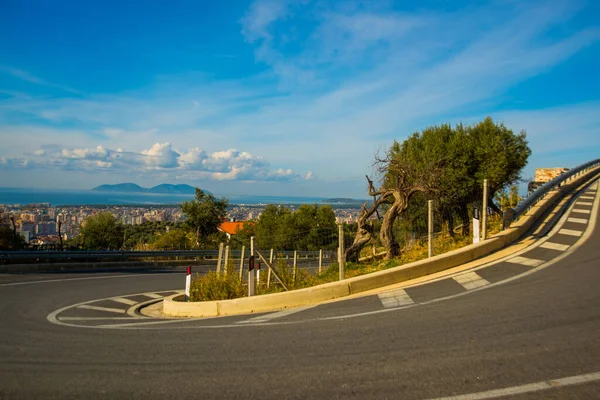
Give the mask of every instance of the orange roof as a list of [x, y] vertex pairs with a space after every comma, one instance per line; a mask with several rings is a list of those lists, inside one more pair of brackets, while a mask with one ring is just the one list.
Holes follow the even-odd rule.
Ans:
[[244, 225], [250, 222], [246, 221], [233, 222], [225, 221], [227, 222], [222, 222], [219, 226], [219, 230], [220, 230], [228, 234], [233, 235], [235, 234], [242, 229], [243, 229]]

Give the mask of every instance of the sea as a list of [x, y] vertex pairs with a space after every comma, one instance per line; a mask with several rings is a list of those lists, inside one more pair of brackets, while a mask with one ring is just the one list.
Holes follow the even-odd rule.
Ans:
[[[193, 199], [195, 195], [153, 194], [149, 193], [103, 192], [84, 190], [58, 190], [15, 188], [0, 188], [0, 204], [11, 205], [18, 204], [22, 206], [29, 204], [49, 203], [53, 206], [80, 205], [142, 205], [146, 206], [159, 205], [177, 205], [184, 201]], [[268, 196], [256, 196], [234, 195], [226, 197], [232, 205], [299, 204], [330, 204], [326, 198], [312, 197]], [[344, 203], [333, 203], [340, 206]]]

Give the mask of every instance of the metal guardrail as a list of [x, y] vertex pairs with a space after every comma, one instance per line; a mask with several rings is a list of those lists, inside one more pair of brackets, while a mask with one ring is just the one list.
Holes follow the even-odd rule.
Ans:
[[[144, 251], [74, 251], [70, 250], [68, 251], [0, 251], [0, 260], [35, 259], [63, 259], [67, 260], [96, 259], [113, 259], [173, 257], [188, 258], [194, 257], [215, 259], [218, 258], [219, 250], [166, 250]], [[297, 251], [298, 258], [318, 258], [320, 251]], [[275, 251], [276, 254], [280, 254], [287, 258], [293, 257], [293, 251]], [[241, 258], [241, 250], [233, 250], [229, 253], [232, 258]], [[323, 252], [324, 257], [330, 257], [330, 252]], [[246, 251], [246, 258], [250, 254]]]
[[595, 167], [600, 166], [600, 159], [595, 159], [571, 169], [554, 178], [538, 188], [530, 195], [522, 201], [513, 209], [509, 209], [504, 212], [503, 219], [503, 227], [505, 228], [509, 227], [511, 223], [519, 219], [524, 214], [534, 205], [540, 200], [544, 198], [547, 193], [559, 187], [567, 180], [572, 177], [576, 177], [586, 172], [590, 169]]

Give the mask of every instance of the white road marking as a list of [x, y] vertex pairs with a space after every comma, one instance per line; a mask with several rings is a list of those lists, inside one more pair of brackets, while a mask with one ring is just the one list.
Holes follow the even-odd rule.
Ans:
[[58, 319], [61, 321], [84, 321], [105, 320], [121, 320], [142, 319], [151, 319], [151, 317], [59, 317]]
[[561, 251], [565, 251], [571, 246], [567, 245], [550, 242], [544, 242], [538, 247], [549, 249]]
[[568, 222], [584, 224], [587, 224], [588, 220], [583, 218], [579, 218], [569, 217], [567, 220]]
[[590, 214], [591, 212], [591, 211], [586, 209], [574, 209], [571, 211], [577, 213]]
[[600, 380], [600, 372], [591, 373], [563, 378], [549, 380], [528, 384], [481, 392], [430, 399], [431, 400], [483, 400], [534, 392], [545, 390], [555, 389], [561, 387], [581, 384], [598, 381]]
[[134, 305], [138, 303], [138, 302], [126, 298], [118, 297], [113, 297], [115, 298], [111, 298], [111, 300], [116, 302], [128, 305]]
[[77, 306], [77, 308], [82, 309], [86, 309], [100, 311], [124, 314], [126, 310], [113, 308], [104, 307], [88, 305], [89, 304], [85, 304]]
[[155, 299], [159, 299], [164, 297], [166, 296], [159, 295], [155, 293], [144, 293], [141, 295], [146, 296]]
[[583, 232], [581, 231], [566, 229], [560, 229], [557, 234], [572, 236], [578, 237], [582, 236]]
[[592, 195], [583, 195], [579, 197], [581, 199], [592, 200], [596, 197]]
[[579, 206], [591, 206], [594, 204], [591, 202], [578, 201], [577, 204]]
[[238, 324], [255, 323], [260, 323], [269, 321], [278, 318], [291, 315], [314, 307], [317, 305], [309, 305], [311, 306], [297, 307], [283, 310], [255, 317], [242, 321], [237, 322]]
[[379, 294], [378, 296], [384, 308], [394, 308], [412, 304], [414, 304], [414, 302], [406, 292], [404, 289], [395, 290]]
[[540, 265], [545, 262], [542, 260], [535, 259], [518, 256], [519, 257], [514, 257], [510, 259], [506, 260], [506, 262], [518, 264], [527, 266], [531, 266], [535, 267]]
[[452, 278], [466, 289], [470, 290], [485, 286], [489, 284], [489, 282], [474, 272], [469, 272]]
[[159, 274], [149, 274], [145, 275], [141, 274], [121, 275], [101, 276], [87, 277], [77, 278], [55, 279], [44, 280], [32, 281], [19, 282], [0, 284], [0, 287], [11, 286], [26, 285], [33, 284], [52, 283], [70, 281], [88, 280], [103, 279], [125, 278], [129, 278], [133, 277], [137, 278], [146, 277], [153, 277], [163, 275], [172, 275], [169, 273]]

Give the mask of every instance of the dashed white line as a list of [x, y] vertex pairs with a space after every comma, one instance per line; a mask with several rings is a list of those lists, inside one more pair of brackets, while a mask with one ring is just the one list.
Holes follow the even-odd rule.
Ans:
[[379, 294], [378, 296], [384, 308], [394, 308], [412, 304], [414, 304], [414, 302], [406, 292], [404, 289], [395, 290]]
[[571, 211], [575, 213], [590, 214], [591, 212], [591, 211], [586, 209], [574, 209]]
[[269, 321], [274, 319], [279, 318], [293, 314], [315, 307], [317, 305], [309, 305], [311, 306], [298, 307], [287, 309], [272, 313], [255, 317], [242, 321], [237, 322], [238, 324], [255, 323], [260, 323]]
[[583, 218], [579, 218], [569, 217], [567, 220], [568, 222], [584, 224], [587, 224], [588, 220]]
[[577, 204], [579, 206], [591, 206], [594, 204], [591, 202], [578, 201]]
[[489, 282], [474, 272], [470, 272], [453, 277], [453, 279], [464, 287], [465, 289], [470, 290], [485, 286], [489, 284]]
[[438, 398], [430, 400], [483, 400], [534, 392], [545, 390], [554, 389], [561, 387], [586, 383], [592, 382], [600, 380], [600, 372], [593, 373], [562, 378], [549, 380], [528, 384], [481, 392], [452, 396]]
[[109, 299], [111, 300], [120, 303], [128, 305], [134, 305], [139, 303], [130, 299], [119, 297], [115, 297], [113, 298]]
[[518, 256], [510, 259], [506, 260], [506, 262], [518, 264], [528, 266], [536, 267], [545, 262], [542, 260], [535, 259]]
[[560, 229], [558, 232], [558, 234], [578, 237], [582, 236], [583, 232], [581, 231], [566, 229]]
[[84, 304], [82, 305], [77, 306], [77, 308], [82, 309], [86, 309], [100, 311], [124, 314], [126, 310], [113, 308], [105, 307], [95, 306]]
[[568, 245], [549, 242], [548, 241], [543, 243], [538, 247], [549, 249], [561, 251], [566, 251], [570, 246]]

